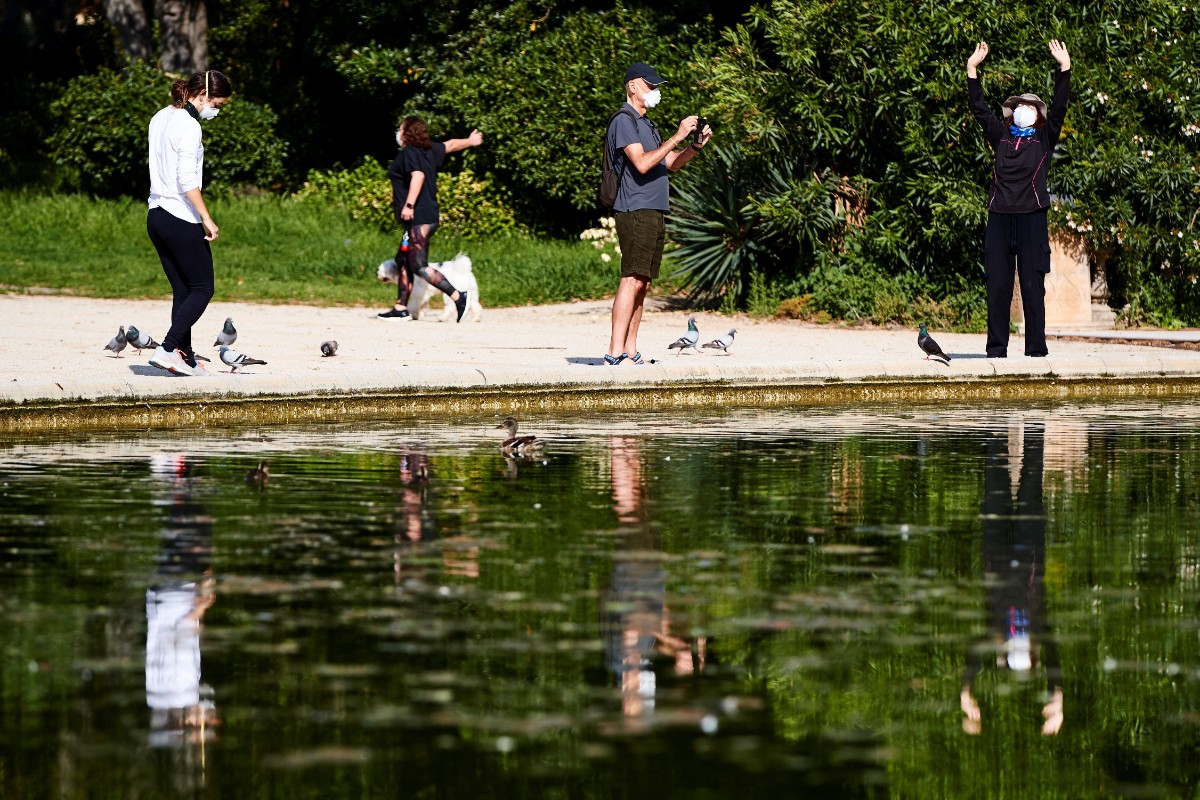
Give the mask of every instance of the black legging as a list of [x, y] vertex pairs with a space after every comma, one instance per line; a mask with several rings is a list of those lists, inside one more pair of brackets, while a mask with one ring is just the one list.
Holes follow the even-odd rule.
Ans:
[[151, 208], [147, 217], [147, 230], [161, 260], [164, 272], [173, 289], [173, 303], [170, 329], [162, 341], [162, 347], [168, 352], [182, 350], [189, 364], [195, 364], [191, 338], [191, 328], [202, 316], [215, 291], [213, 261], [209, 242], [205, 238], [203, 224], [184, 221], [161, 208]]
[[1025, 322], [1025, 355], [1047, 355], [1047, 346], [1045, 336], [1045, 276], [1050, 270], [1050, 252], [1046, 211], [1020, 214], [989, 213], [984, 246], [988, 314], [986, 351], [988, 356], [1006, 356], [1009, 338], [1010, 309], [1014, 283], [1014, 271], [1019, 279]]
[[408, 252], [398, 250], [395, 260], [398, 264], [403, 264], [408, 274], [408, 281], [398, 281], [398, 305], [406, 305], [413, 286], [413, 275], [418, 275], [447, 295], [452, 295], [457, 289], [439, 272], [438, 280], [431, 280], [428, 270], [428, 255], [430, 240], [438, 227], [437, 223], [409, 224], [405, 225], [409, 235]]

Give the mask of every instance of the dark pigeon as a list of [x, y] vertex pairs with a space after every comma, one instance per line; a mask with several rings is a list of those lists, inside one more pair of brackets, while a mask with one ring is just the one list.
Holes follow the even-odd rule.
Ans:
[[929, 335], [926, 324], [922, 323], [919, 329], [918, 344], [922, 351], [926, 353], [925, 360], [929, 360], [931, 356], [937, 358], [943, 359], [947, 363], [951, 360], [950, 356], [944, 352], [934, 339]]

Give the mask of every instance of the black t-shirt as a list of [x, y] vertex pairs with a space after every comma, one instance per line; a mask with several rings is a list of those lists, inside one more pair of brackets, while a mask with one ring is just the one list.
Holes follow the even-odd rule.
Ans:
[[407, 200], [411, 177], [414, 172], [421, 172], [426, 176], [414, 206], [412, 224], [437, 224], [440, 219], [436, 185], [437, 171], [445, 161], [446, 151], [444, 143], [434, 141], [429, 148], [406, 147], [401, 149], [388, 171], [393, 189], [393, 207], [397, 222], [402, 222], [401, 213]]

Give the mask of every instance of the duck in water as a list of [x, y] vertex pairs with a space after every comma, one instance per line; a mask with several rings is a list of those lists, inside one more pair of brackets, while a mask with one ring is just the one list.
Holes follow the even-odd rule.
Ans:
[[500, 447], [501, 451], [508, 455], [520, 455], [533, 454], [541, 449], [543, 442], [533, 435], [517, 436], [518, 422], [512, 417], [506, 417], [495, 429], [505, 429], [508, 435]]

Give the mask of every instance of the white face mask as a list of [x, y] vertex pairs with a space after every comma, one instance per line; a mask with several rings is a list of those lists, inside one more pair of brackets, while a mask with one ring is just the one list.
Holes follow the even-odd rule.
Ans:
[[403, 147], [402, 134], [401, 130], [397, 130], [396, 135], [396, 141], [397, 145]]
[[1013, 114], [1013, 123], [1017, 126], [1023, 128], [1028, 128], [1033, 126], [1037, 120], [1037, 111], [1031, 107], [1022, 105], [1016, 108]]
[[219, 113], [220, 109], [214, 106], [207, 106], [199, 112], [199, 118], [206, 120], [210, 120], [216, 117]]
[[661, 94], [660, 89], [656, 88], [642, 95], [643, 102], [647, 108], [652, 108], [658, 105], [661, 99]]

